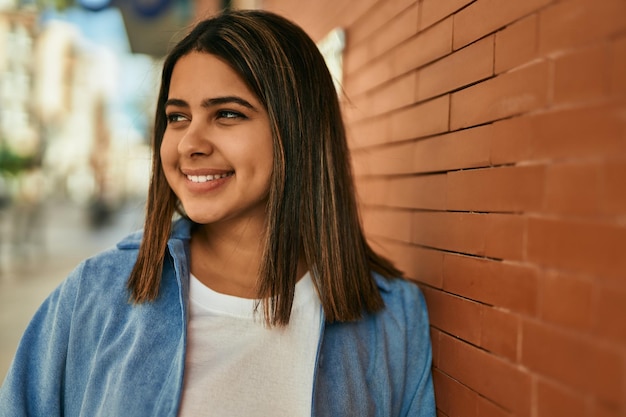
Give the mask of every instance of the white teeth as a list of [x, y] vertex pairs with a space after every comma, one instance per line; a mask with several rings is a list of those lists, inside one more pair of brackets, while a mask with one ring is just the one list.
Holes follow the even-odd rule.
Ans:
[[224, 174], [213, 175], [199, 176], [191, 175], [187, 175], [187, 178], [191, 181], [195, 183], [203, 183], [208, 181], [212, 181], [217, 179], [224, 178], [231, 175], [231, 173], [226, 173]]

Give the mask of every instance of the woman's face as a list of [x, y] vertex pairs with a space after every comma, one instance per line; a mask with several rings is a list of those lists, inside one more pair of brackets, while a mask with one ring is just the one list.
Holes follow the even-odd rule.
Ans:
[[208, 53], [193, 52], [180, 58], [174, 66], [165, 110], [168, 123], [164, 135], [160, 150], [164, 173], [170, 186], [181, 202], [186, 214], [195, 222], [205, 224], [228, 221], [251, 220], [263, 222], [273, 164], [272, 137], [267, 112], [237, 73], [221, 59]]

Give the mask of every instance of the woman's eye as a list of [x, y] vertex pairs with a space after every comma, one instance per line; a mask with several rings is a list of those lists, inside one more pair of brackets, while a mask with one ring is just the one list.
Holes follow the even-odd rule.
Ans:
[[235, 111], [227, 110], [221, 110], [217, 112], [217, 117], [221, 119], [227, 119], [231, 120], [240, 119], [244, 119], [247, 117], [241, 113]]
[[170, 123], [180, 122], [186, 120], [186, 117], [181, 114], [176, 113], [172, 113], [172, 114], [167, 115], [167, 122]]

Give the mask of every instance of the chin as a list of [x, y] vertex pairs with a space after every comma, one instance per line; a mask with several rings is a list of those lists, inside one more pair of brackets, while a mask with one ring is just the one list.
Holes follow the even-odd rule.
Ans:
[[197, 224], [204, 225], [216, 222], [218, 220], [212, 216], [207, 216], [205, 213], [204, 215], [185, 212], [186, 215], [188, 219]]
[[195, 223], [200, 224], [207, 224], [215, 221], [215, 216], [208, 216], [206, 210], [202, 210], [190, 209], [181, 204], [180, 206], [182, 210], [183, 216]]

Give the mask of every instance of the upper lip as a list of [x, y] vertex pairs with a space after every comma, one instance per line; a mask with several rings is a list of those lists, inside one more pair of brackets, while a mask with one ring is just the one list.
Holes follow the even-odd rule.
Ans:
[[221, 175], [231, 173], [235, 171], [231, 170], [219, 169], [207, 168], [188, 168], [184, 169], [180, 169], [182, 173], [187, 176], [202, 176], [217, 175]]

